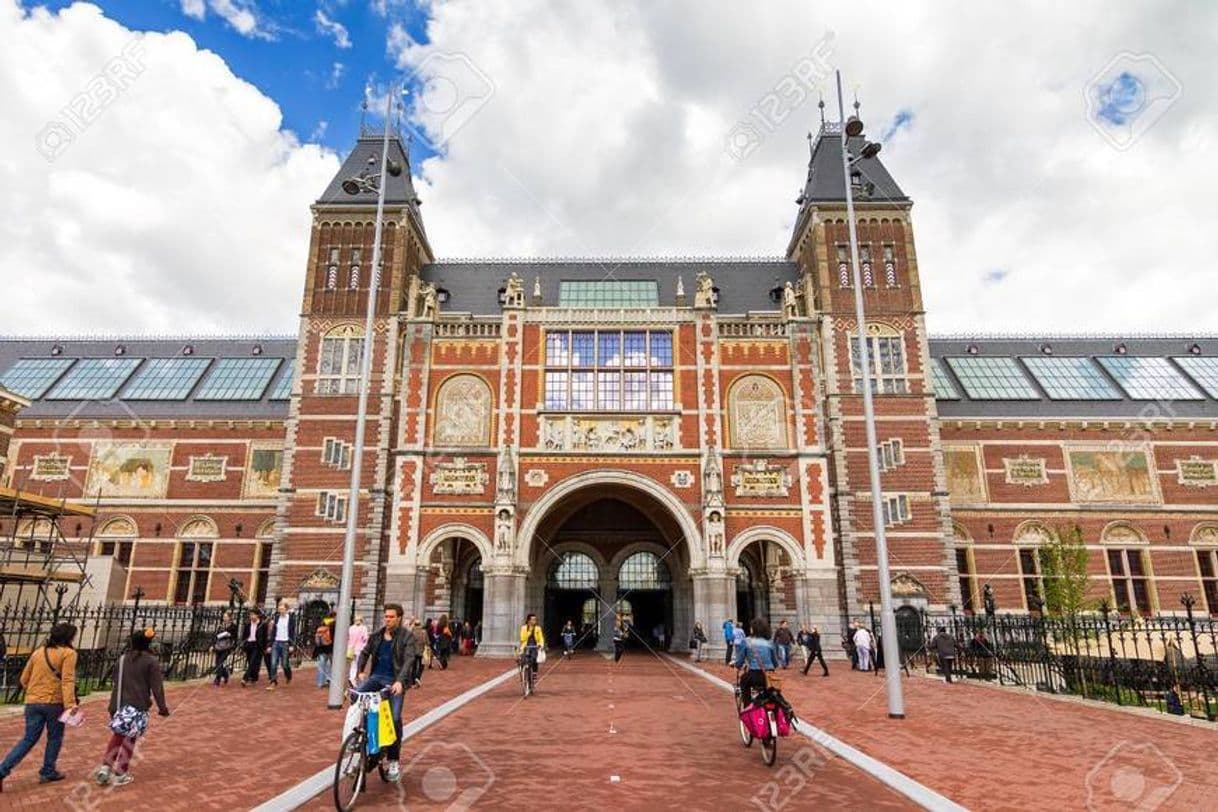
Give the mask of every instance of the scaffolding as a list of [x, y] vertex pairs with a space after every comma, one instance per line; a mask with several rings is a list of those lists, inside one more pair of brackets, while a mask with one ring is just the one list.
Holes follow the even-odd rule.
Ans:
[[[87, 570], [89, 554], [93, 544], [95, 509], [83, 505], [11, 488], [0, 487], [0, 603], [37, 609], [42, 608], [58, 611], [64, 608], [75, 608], [90, 580]], [[72, 519], [79, 519], [70, 540], [61, 524]], [[89, 525], [87, 538], [82, 533], [85, 520]], [[73, 593], [65, 604], [65, 596]]]

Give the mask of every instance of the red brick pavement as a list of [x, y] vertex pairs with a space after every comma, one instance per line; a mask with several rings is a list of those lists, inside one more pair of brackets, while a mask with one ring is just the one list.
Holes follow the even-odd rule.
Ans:
[[[155, 809], [159, 812], [247, 809], [273, 797], [331, 763], [337, 756], [343, 712], [326, 709], [326, 691], [314, 688], [314, 671], [300, 671], [293, 683], [268, 693], [262, 685], [242, 689], [235, 682], [224, 688], [213, 688], [209, 682], [169, 686], [166, 697], [173, 715], [165, 719], [153, 715], [148, 736], [140, 743], [131, 772], [136, 780], [128, 786], [100, 788], [88, 781], [88, 772], [99, 763], [108, 734], [104, 704], [86, 700], [87, 721], [81, 729], [68, 730], [58, 767], [69, 778], [56, 784], [37, 784], [45, 737], [5, 781], [0, 810], [114, 810]], [[406, 715], [411, 718], [504, 671], [507, 664], [501, 660], [457, 657], [446, 672], [435, 669], [425, 674], [423, 689], [407, 692]], [[0, 750], [7, 751], [20, 737], [24, 726], [19, 713], [0, 718]]]
[[[538, 694], [522, 701], [517, 681], [509, 681], [408, 741], [401, 786], [385, 785], [374, 777], [357, 808], [370, 810], [466, 808], [455, 801], [475, 801], [478, 809], [640, 809], [679, 808], [683, 810], [809, 808], [911, 809], [912, 803], [799, 735], [781, 741], [776, 766], [765, 768], [756, 744], [746, 751], [739, 742], [732, 696], [703, 680], [653, 656], [630, 653], [618, 664], [590, 652], [566, 662], [556, 657], [544, 666]], [[317, 811], [334, 808], [326, 793], [304, 808]]]
[[[805, 720], [965, 806], [976, 809], [1080, 809], [1090, 804], [1097, 809], [1213, 809], [1218, 807], [1218, 765], [1214, 758], [1218, 729], [1011, 691], [974, 683], [949, 684], [919, 676], [903, 678], [907, 718], [899, 721], [888, 720], [883, 676], [853, 672], [841, 664], [830, 663], [831, 677], [822, 679], [815, 665], [806, 678], [793, 669], [785, 673], [784, 693]], [[720, 664], [703, 664], [709, 672], [730, 680], [730, 670]]]

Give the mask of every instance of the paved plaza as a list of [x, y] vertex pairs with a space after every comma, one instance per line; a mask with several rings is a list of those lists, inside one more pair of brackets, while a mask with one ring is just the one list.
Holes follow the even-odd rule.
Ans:
[[[738, 743], [731, 694], [695, 671], [730, 680], [730, 670], [718, 663], [686, 668], [684, 660], [631, 651], [619, 664], [594, 652], [546, 662], [537, 695], [522, 701], [515, 679], [508, 680], [440, 719], [406, 742], [401, 786], [371, 781], [359, 809], [548, 808], [578, 809], [679, 807], [686, 810], [812, 808], [912, 809], [919, 804], [834, 752], [821, 736], [784, 738], [775, 768], [765, 768], [758, 752]], [[968, 683], [949, 686], [918, 675], [904, 679], [908, 719], [887, 720], [882, 679], [831, 661], [831, 677], [786, 671], [785, 692], [805, 722], [961, 806], [976, 809], [1084, 808], [1107, 809], [1199, 809], [1218, 788], [1218, 770], [1211, 757], [1215, 734], [1209, 726]], [[0, 807], [14, 810], [79, 809], [236, 810], [270, 802], [334, 763], [342, 715], [325, 709], [325, 697], [305, 669], [290, 686], [275, 690], [190, 684], [169, 688], [173, 717], [153, 720], [151, 735], [140, 746], [132, 786], [101, 790], [86, 781], [106, 736], [102, 707], [89, 701], [86, 727], [70, 732], [59, 765], [69, 780], [57, 785], [37, 785], [40, 746], [7, 780]], [[448, 671], [431, 670], [407, 701], [407, 722], [510, 669], [510, 661], [457, 657]], [[0, 721], [4, 746], [17, 739], [21, 718], [10, 710]], [[333, 808], [327, 789], [322, 795], [298, 800], [311, 811]]]

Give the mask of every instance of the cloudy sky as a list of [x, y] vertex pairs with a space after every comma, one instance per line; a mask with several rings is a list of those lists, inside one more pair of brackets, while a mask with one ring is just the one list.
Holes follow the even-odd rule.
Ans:
[[748, 9], [730, 2], [432, 2], [404, 0], [120, 0], [90, 3], [0, 1], [0, 270], [6, 283], [3, 334], [294, 332], [308, 236], [309, 205], [326, 185], [358, 130], [361, 98], [399, 80], [411, 87], [405, 125], [414, 132], [413, 167], [432, 244], [440, 256], [779, 255], [786, 247], [807, 162], [807, 132], [818, 124], [815, 87], [827, 66], [842, 69], [890, 171], [911, 197], [929, 321], [932, 332], [1217, 332], [1218, 164], [1218, 54], [1212, 46], [1218, 6], [1206, 3], [767, 3]]

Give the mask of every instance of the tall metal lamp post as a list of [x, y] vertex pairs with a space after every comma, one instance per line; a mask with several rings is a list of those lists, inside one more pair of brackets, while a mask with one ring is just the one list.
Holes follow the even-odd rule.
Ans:
[[858, 336], [857, 352], [860, 365], [873, 517], [881, 608], [881, 628], [888, 712], [889, 718], [900, 719], [905, 717], [902, 687], [900, 681], [900, 657], [892, 597], [879, 466], [870, 363], [866, 335], [866, 327], [857, 235], [850, 170], [852, 165], [862, 159], [874, 157], [880, 150], [880, 144], [865, 142], [857, 156], [851, 157], [848, 148], [848, 137], [862, 135], [864, 125], [856, 115], [846, 119], [843, 102], [841, 76], [839, 70], [836, 75], [842, 159]]
[[[348, 632], [352, 617], [355, 546], [367, 407], [367, 396], [370, 382], [374, 321], [381, 270], [381, 246], [386, 188], [386, 175], [399, 176], [403, 170], [402, 166], [389, 160], [389, 137], [395, 88], [391, 86], [387, 93], [380, 170], [376, 175], [363, 174], [343, 180], [341, 187], [346, 194], [352, 195], [374, 190], [378, 192], [372, 261], [361, 360], [356, 424], [351, 463], [351, 473], [346, 512], [346, 524], [339, 596], [333, 643], [335, 652], [346, 652]], [[330, 709], [341, 709], [347, 681], [347, 666], [345, 657], [332, 657], [328, 703]]]

